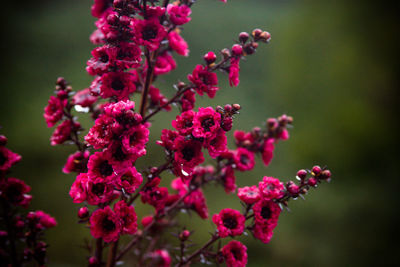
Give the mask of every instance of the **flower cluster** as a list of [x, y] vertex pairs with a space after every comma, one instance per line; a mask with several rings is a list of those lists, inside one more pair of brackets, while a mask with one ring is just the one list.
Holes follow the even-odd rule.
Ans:
[[[265, 127], [256, 127], [248, 132], [237, 130], [233, 133], [236, 146], [233, 150], [228, 147], [228, 133], [233, 127], [233, 121], [241, 109], [240, 104], [229, 104], [215, 107], [196, 107], [196, 96], [214, 98], [221, 88], [217, 71], [225, 74], [231, 87], [239, 86], [242, 59], [255, 53], [261, 43], [269, 43], [272, 35], [260, 29], [240, 33], [231, 48], [223, 48], [219, 54], [209, 51], [203, 57], [204, 61], [188, 73], [186, 82], [180, 81], [173, 86], [176, 90], [171, 98], [167, 98], [168, 90], [156, 84], [158, 76], [167, 74], [176, 69], [175, 55], [189, 56], [189, 46], [182, 36], [183, 26], [190, 22], [194, 0], [165, 1], [149, 0], [95, 0], [92, 9], [92, 15], [97, 18], [96, 29], [90, 37], [91, 42], [99, 46], [93, 49], [85, 70], [94, 78], [89, 87], [75, 93], [62, 77], [57, 80], [56, 95], [51, 97], [44, 115], [48, 126], [52, 127], [59, 123], [51, 139], [51, 145], [67, 143], [76, 145], [77, 151], [69, 156], [63, 169], [63, 173], [77, 173], [69, 194], [74, 202], [82, 205], [78, 212], [79, 222], [88, 224], [94, 240], [87, 247], [90, 253], [89, 266], [104, 266], [103, 251], [108, 246], [107, 266], [114, 266], [128, 253], [133, 250], [136, 263], [147, 266], [188, 266], [199, 261], [207, 263], [225, 263], [229, 266], [245, 266], [247, 262], [247, 248], [240, 241], [234, 240], [215, 252], [211, 245], [218, 240], [239, 237], [249, 231], [256, 238], [267, 244], [270, 240], [283, 207], [288, 205], [288, 200], [305, 194], [309, 188], [330, 177], [329, 170], [314, 167], [307, 180], [307, 172], [298, 174], [300, 184], [289, 182], [285, 184], [273, 177], [264, 177], [259, 184], [237, 188], [235, 172], [251, 171], [256, 163], [256, 156], [260, 155], [265, 166], [269, 165], [273, 157], [275, 146], [278, 142], [289, 138], [288, 130], [294, 119], [285, 115], [267, 120]], [[162, 238], [163, 233], [180, 224], [176, 217], [180, 212], [195, 213], [204, 220], [211, 218], [216, 227], [215, 232], [206, 244], [193, 251], [189, 239], [194, 232], [185, 227], [176, 234], [180, 246], [175, 249]], [[181, 110], [171, 123], [172, 129], [163, 129], [157, 143], [165, 151], [165, 162], [157, 167], [148, 161], [147, 145], [150, 141], [151, 120], [161, 111], [172, 111], [175, 105]], [[221, 185], [226, 193], [237, 195], [245, 207], [243, 211], [226, 208], [210, 217], [204, 187], [211, 183]], [[84, 138], [79, 136], [83, 130], [72, 110], [82, 113], [89, 113], [94, 121]], [[135, 211], [136, 205], [151, 206], [152, 213], [139, 219]], [[139, 158], [147, 159], [147, 166], [141, 170], [136, 163]], [[120, 242], [123, 235], [128, 236], [128, 243]], [[175, 177], [168, 181], [167, 171]], [[209, 157], [211, 164], [202, 165]], [[138, 218], [142, 225], [138, 226]]]
[[45, 230], [54, 227], [57, 223], [55, 219], [43, 211], [31, 211], [26, 214], [18, 212], [17, 207], [28, 208], [33, 196], [28, 194], [32, 188], [22, 180], [11, 177], [7, 177], [7, 175], [13, 165], [21, 160], [21, 156], [6, 148], [7, 140], [6, 136], [0, 135], [0, 199], [2, 206], [0, 237], [0, 259], [3, 265], [11, 266], [19, 266], [34, 260], [38, 265], [43, 266], [46, 261], [46, 251], [47, 245], [42, 239]]

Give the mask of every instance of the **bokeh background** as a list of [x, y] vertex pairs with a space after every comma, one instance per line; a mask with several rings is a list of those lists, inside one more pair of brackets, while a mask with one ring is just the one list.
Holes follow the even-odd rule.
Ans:
[[[264, 122], [267, 117], [275, 117], [287, 113], [295, 118], [290, 140], [277, 145], [276, 155], [270, 167], [264, 168], [261, 163], [253, 172], [237, 176], [239, 185], [255, 184], [265, 175], [274, 176], [286, 181], [293, 178], [298, 169], [311, 167], [315, 164], [327, 165], [334, 172], [331, 184], [323, 184], [306, 197], [306, 201], [298, 200], [291, 203], [292, 213], [284, 212], [270, 244], [265, 245], [248, 237], [242, 238], [249, 248], [249, 266], [367, 266], [395, 264], [400, 247], [395, 234], [398, 227], [398, 171], [397, 130], [398, 118], [394, 113], [398, 98], [395, 94], [399, 85], [395, 70], [398, 64], [398, 6], [390, 6], [386, 3], [359, 1], [230, 0], [225, 5], [215, 0], [203, 0], [194, 5], [191, 23], [186, 26], [183, 35], [191, 47], [191, 58], [178, 58], [178, 70], [156, 82], [167, 96], [173, 93], [172, 83], [185, 77], [209, 50], [217, 51], [231, 45], [240, 31], [250, 31], [256, 27], [270, 31], [272, 35], [271, 43], [258, 49], [257, 54], [241, 64], [241, 82], [238, 88], [229, 88], [226, 77], [220, 76], [221, 89], [214, 100], [203, 99], [198, 102], [202, 105], [240, 103], [243, 108], [234, 125], [234, 129], [249, 129]], [[63, 76], [78, 90], [88, 87], [91, 81], [84, 68], [92, 47], [88, 38], [94, 27], [89, 11], [92, 0], [46, 1], [21, 1], [7, 1], [1, 17], [2, 39], [0, 94], [0, 132], [9, 138], [9, 147], [23, 156], [23, 161], [13, 169], [13, 176], [24, 179], [31, 185], [34, 198], [31, 208], [42, 209], [57, 217], [59, 226], [47, 232], [50, 266], [85, 266], [85, 252], [80, 246], [89, 231], [82, 225], [78, 225], [76, 215], [78, 206], [73, 204], [67, 193], [75, 177], [60, 172], [68, 154], [74, 151], [70, 146], [51, 147], [48, 140], [53, 130], [47, 128], [42, 115], [48, 97], [52, 94], [56, 77]], [[206, 191], [211, 215], [224, 207], [240, 208], [237, 199], [222, 193], [222, 188], [207, 187]], [[188, 227], [200, 229], [194, 235], [194, 240], [205, 240], [212, 227], [210, 223], [182, 215], [182, 219]], [[170, 127], [169, 121], [177, 114], [175, 110], [157, 117], [158, 122], [153, 125], [151, 143], [158, 139], [162, 127]], [[159, 163], [162, 159], [161, 149], [151, 144], [148, 157], [138, 162], [140, 166]], [[140, 215], [150, 212], [138, 207]]]

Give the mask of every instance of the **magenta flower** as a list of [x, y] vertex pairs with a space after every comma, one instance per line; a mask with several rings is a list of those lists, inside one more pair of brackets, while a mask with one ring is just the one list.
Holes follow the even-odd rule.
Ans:
[[188, 44], [187, 43], [178, 32], [179, 31], [171, 31], [168, 35], [168, 39], [170, 47], [177, 53], [180, 55], [184, 56], [188, 56], [189, 54]]
[[124, 100], [128, 99], [130, 94], [134, 92], [136, 88], [134, 76], [127, 72], [109, 72], [102, 75], [99, 81], [92, 83], [91, 87], [91, 91], [94, 92], [98, 82], [100, 84], [99, 91], [101, 98], [106, 98], [115, 97], [119, 100]]
[[175, 24], [176, 25], [182, 25], [187, 23], [192, 19], [189, 17], [191, 13], [191, 8], [186, 5], [180, 5], [180, 6], [172, 4], [169, 4], [167, 7], [167, 11], [169, 15], [171, 22]]
[[74, 122], [70, 120], [65, 120], [65, 121], [58, 125], [50, 139], [52, 147], [53, 146], [58, 145], [63, 143], [71, 138], [71, 132], [76, 129], [80, 129], [80, 125], [78, 122]]
[[272, 201], [263, 200], [260, 200], [254, 205], [253, 209], [255, 217], [255, 223], [259, 225], [268, 225], [274, 227], [276, 226], [281, 212], [281, 207], [280, 209], [279, 205]]
[[104, 207], [106, 208], [96, 210], [90, 218], [90, 232], [94, 238], [102, 238], [106, 242], [114, 242], [118, 240], [121, 229], [121, 225], [120, 218], [116, 214], [109, 206]]
[[153, 261], [156, 265], [152, 265], [154, 266], [157, 267], [170, 267], [171, 265], [172, 260], [167, 250], [163, 249], [162, 250], [158, 250], [154, 251], [151, 255], [151, 257]]
[[9, 170], [13, 165], [21, 160], [21, 156], [16, 153], [13, 152], [5, 147], [0, 145], [0, 172]]
[[178, 136], [174, 141], [174, 145], [176, 150], [174, 156], [175, 162], [175, 168], [178, 170], [182, 170], [189, 174], [192, 171], [194, 167], [202, 163], [204, 160], [203, 154], [201, 150], [202, 146], [201, 142], [194, 140], [187, 140], [182, 136]]
[[96, 47], [96, 48], [92, 50], [91, 55], [92, 53], [92, 58], [87, 61], [87, 65], [86, 69], [89, 74], [92, 75], [100, 75], [107, 72], [114, 64], [116, 60], [117, 54], [117, 50], [119, 50], [115, 47], [107, 46], [103, 46], [101, 47]]
[[230, 166], [226, 166], [228, 167], [223, 168], [221, 172], [225, 191], [227, 193], [234, 193], [236, 189], [236, 179], [235, 177], [233, 168]]
[[222, 238], [224, 238], [228, 236], [237, 236], [242, 234], [244, 230], [245, 226], [245, 217], [238, 211], [233, 209], [227, 208], [226, 209], [222, 209], [219, 214], [214, 214], [212, 218], [212, 220], [217, 227], [218, 231], [218, 235]]
[[266, 200], [279, 199], [283, 197], [285, 188], [284, 187], [283, 183], [281, 182], [277, 179], [273, 177], [269, 177], [265, 176], [261, 182], [259, 182], [259, 189], [261, 193], [262, 197], [262, 199]]
[[89, 151], [83, 151], [85, 152], [77, 151], [69, 156], [65, 165], [62, 171], [67, 174], [73, 172], [82, 173], [87, 171], [87, 164], [90, 153]]
[[244, 148], [238, 147], [234, 154], [234, 159], [237, 169], [241, 171], [247, 171], [253, 169], [253, 168], [255, 164], [254, 157], [254, 153]]
[[206, 145], [207, 150], [208, 148], [209, 155], [213, 158], [220, 156], [220, 155], [228, 150], [227, 143], [227, 139], [226, 134], [223, 129], [219, 129], [215, 137], [207, 142]]
[[0, 181], [0, 198], [4, 198], [6, 201], [15, 206], [20, 206], [26, 208], [28, 207], [30, 202], [32, 198], [32, 196], [27, 194], [31, 191], [31, 187], [25, 184], [25, 182], [19, 179], [15, 178], [8, 178]]
[[209, 107], [205, 108], [199, 108], [199, 110], [194, 117], [193, 122], [193, 135], [197, 138], [211, 139], [215, 137], [217, 133], [217, 132], [220, 128], [221, 119], [221, 115], [214, 110], [213, 108]]
[[116, 184], [117, 188], [121, 190], [122, 190], [123, 188], [126, 193], [131, 194], [136, 191], [136, 190], [142, 183], [143, 179], [141, 174], [137, 171], [135, 167], [130, 167], [120, 176], [119, 176]]
[[89, 88], [87, 88], [76, 93], [73, 97], [73, 98], [71, 102], [74, 105], [78, 105], [82, 107], [90, 107], [96, 102], [97, 102], [98, 97], [92, 95]]
[[273, 156], [273, 153], [275, 148], [274, 143], [274, 139], [272, 138], [268, 139], [267, 138], [264, 142], [262, 154], [262, 159], [265, 166], [268, 166], [272, 160]]
[[133, 24], [133, 29], [134, 33], [135, 41], [138, 45], [142, 45], [146, 46], [149, 50], [153, 51], [159, 48], [161, 42], [167, 34], [167, 32], [164, 27], [160, 24], [158, 19], [153, 19], [151, 18], [147, 20], [135, 20]]
[[239, 188], [238, 191], [238, 197], [245, 203], [251, 205], [249, 204], [253, 204], [260, 200], [261, 196], [259, 190], [257, 186], [252, 186], [250, 187], [246, 186], [242, 188]]
[[223, 247], [221, 251], [223, 256], [225, 259], [227, 267], [242, 267], [246, 266], [248, 257], [247, 254], [247, 247], [240, 242], [235, 240], [232, 240], [227, 244]]
[[216, 74], [212, 72], [209, 71], [207, 67], [203, 67], [202, 65], [197, 65], [193, 71], [193, 73], [188, 75], [188, 80], [192, 82], [195, 86], [196, 91], [199, 95], [203, 95], [205, 93], [211, 98], [213, 98], [218, 90], [218, 87], [215, 86], [218, 85], [218, 79]]
[[56, 222], [55, 218], [44, 212], [40, 210], [37, 210], [35, 213], [36, 216], [39, 220], [39, 224], [45, 228], [51, 228], [56, 226], [57, 224], [57, 220]]
[[158, 56], [154, 67], [154, 73], [155, 75], [159, 75], [166, 74], [170, 72], [176, 68], [176, 63], [174, 59], [169, 52], [166, 52]]
[[44, 117], [48, 126], [49, 127], [53, 127], [63, 116], [63, 110], [66, 104], [66, 102], [54, 96], [50, 96], [50, 98], [48, 101], [48, 105], [45, 107], [44, 112]]
[[117, 202], [114, 206], [114, 210], [116, 214], [120, 219], [121, 225], [121, 234], [135, 234], [137, 230], [137, 216], [135, 212], [135, 210], [133, 206], [128, 206], [126, 202], [122, 200]]
[[189, 135], [192, 133], [193, 129], [193, 120], [196, 114], [194, 111], [190, 110], [189, 110], [182, 113], [180, 114], [182, 115], [177, 115], [175, 120], [172, 121], [172, 126], [182, 135]]
[[88, 177], [86, 173], [80, 173], [76, 178], [76, 179], [72, 185], [69, 194], [73, 200], [74, 203], [81, 203], [87, 199], [88, 183]]

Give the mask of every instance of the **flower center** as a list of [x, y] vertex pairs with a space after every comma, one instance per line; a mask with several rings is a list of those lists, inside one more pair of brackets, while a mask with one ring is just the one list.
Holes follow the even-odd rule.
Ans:
[[230, 229], [233, 229], [237, 227], [237, 221], [233, 218], [230, 217], [223, 220], [223, 222], [224, 226]]
[[7, 160], [7, 159], [1, 152], [0, 157], [0, 166], [5, 164]]
[[103, 195], [105, 187], [106, 186], [102, 183], [96, 183], [98, 184], [94, 184], [92, 188], [92, 192], [97, 196], [99, 196]]
[[102, 225], [103, 229], [109, 232], [114, 230], [116, 227], [114, 222], [106, 218], [105, 218], [102, 223]]
[[109, 57], [105, 52], [99, 59], [101, 62], [106, 63], [109, 61]]
[[215, 125], [214, 120], [211, 118], [207, 118], [203, 120], [201, 124], [201, 125], [205, 131], [209, 132], [211, 127]]
[[261, 213], [260, 213], [263, 218], [267, 220], [270, 219], [272, 214], [271, 215], [271, 211], [269, 207], [267, 206], [266, 206], [262, 208]]
[[111, 85], [112, 89], [116, 91], [120, 91], [124, 89], [124, 85], [122, 81], [119, 79], [117, 79], [113, 81]]
[[194, 150], [190, 147], [186, 146], [188, 147], [186, 147], [182, 150], [183, 158], [187, 161], [188, 161], [192, 160], [195, 155]]
[[249, 162], [249, 157], [248, 159], [247, 155], [241, 155], [240, 158], [240, 162], [243, 164], [247, 165]]
[[103, 161], [99, 166], [99, 171], [102, 176], [102, 177], [106, 177], [111, 175], [113, 173], [113, 169], [111, 165], [109, 164], [107, 160]]
[[146, 27], [142, 33], [143, 39], [146, 40], [154, 39], [157, 35], [157, 29], [156, 29], [152, 27]]

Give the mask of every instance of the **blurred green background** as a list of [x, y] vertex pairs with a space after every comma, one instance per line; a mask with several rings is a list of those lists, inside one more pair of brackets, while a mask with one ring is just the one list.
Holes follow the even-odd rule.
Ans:
[[[276, 155], [269, 168], [264, 168], [261, 163], [252, 173], [238, 174], [237, 181], [240, 186], [257, 183], [264, 175], [274, 176], [286, 181], [293, 178], [298, 169], [311, 167], [315, 164], [327, 165], [334, 172], [331, 184], [323, 184], [306, 197], [306, 201], [298, 200], [291, 203], [292, 213], [284, 212], [271, 242], [267, 246], [249, 237], [242, 238], [249, 248], [249, 266], [367, 266], [395, 264], [399, 245], [394, 235], [398, 226], [398, 156], [396, 139], [398, 118], [394, 113], [398, 83], [395, 70], [398, 64], [398, 25], [396, 19], [398, 7], [376, 2], [329, 1], [255, 0], [240, 1], [230, 0], [225, 5], [215, 0], [203, 0], [194, 5], [191, 23], [186, 26], [183, 35], [191, 47], [191, 58], [178, 58], [178, 71], [158, 80], [156, 85], [167, 95], [173, 94], [172, 83], [179, 79], [186, 80], [186, 76], [206, 52], [231, 46], [238, 33], [258, 27], [272, 32], [272, 42], [261, 46], [255, 56], [250, 56], [241, 65], [241, 82], [238, 88], [229, 88], [226, 77], [220, 75], [221, 89], [212, 101], [205, 98], [199, 101], [198, 105], [213, 105], [239, 102], [243, 108], [234, 125], [234, 129], [249, 129], [264, 122], [267, 117], [275, 117], [287, 113], [295, 118], [290, 140], [277, 145]], [[61, 169], [68, 154], [74, 151], [72, 146], [51, 147], [48, 140], [53, 130], [47, 128], [42, 115], [44, 107], [53, 91], [55, 78], [62, 75], [78, 90], [88, 87], [92, 79], [83, 69], [92, 49], [88, 37], [95, 27], [89, 11], [92, 0], [49, 1], [7, 1], [1, 17], [2, 37], [2, 69], [0, 83], [0, 132], [9, 138], [9, 147], [23, 156], [23, 161], [12, 170], [13, 176], [25, 179], [32, 187], [33, 200], [31, 208], [45, 210], [57, 218], [59, 226], [47, 232], [50, 266], [85, 266], [85, 252], [80, 246], [84, 237], [88, 236], [88, 230], [75, 222], [78, 205], [74, 205], [67, 194], [75, 176], [61, 173]], [[177, 110], [159, 115], [153, 126], [149, 156], [137, 163], [141, 166], [160, 163], [162, 159], [161, 149], [153, 145], [163, 127], [168, 127]], [[236, 197], [223, 194], [221, 188], [208, 187], [206, 191], [211, 215], [224, 207], [240, 208]], [[195, 240], [205, 240], [212, 227], [210, 223], [182, 215], [182, 219], [188, 227], [200, 229], [194, 235]], [[147, 213], [139, 207], [139, 214]]]

